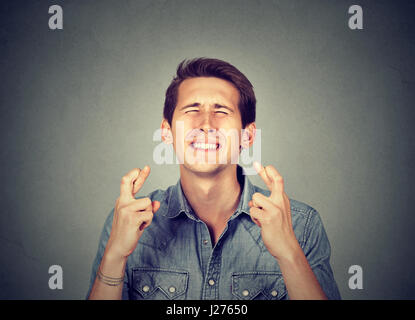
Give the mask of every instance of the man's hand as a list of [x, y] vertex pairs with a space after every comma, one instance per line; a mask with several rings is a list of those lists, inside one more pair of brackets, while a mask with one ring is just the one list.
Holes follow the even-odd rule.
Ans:
[[252, 199], [249, 203], [251, 218], [261, 229], [261, 233], [262, 239], [269, 252], [279, 261], [282, 259], [290, 259], [302, 250], [295, 236], [292, 224], [289, 198], [284, 191], [284, 185], [283, 178], [273, 166], [269, 165], [264, 168], [261, 164], [254, 162], [254, 167], [271, 192], [269, 198], [260, 193], [253, 194]]
[[160, 202], [156, 201], [151, 202], [150, 198], [135, 199], [135, 195], [142, 187], [150, 172], [150, 167], [146, 166], [141, 170], [136, 168], [127, 173], [121, 180], [120, 192], [120, 196], [116, 201], [111, 232], [105, 251], [115, 257], [122, 258], [128, 257], [134, 250], [145, 228], [151, 224], [153, 215], [160, 207]]

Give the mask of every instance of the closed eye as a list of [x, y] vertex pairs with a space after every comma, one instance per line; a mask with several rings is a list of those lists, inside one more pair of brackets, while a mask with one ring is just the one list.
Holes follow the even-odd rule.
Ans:
[[197, 112], [200, 110], [195, 110], [197, 109], [193, 110], [189, 110], [184, 113]]
[[222, 111], [215, 111], [215, 113], [219, 113], [226, 114], [226, 115], [229, 113]]

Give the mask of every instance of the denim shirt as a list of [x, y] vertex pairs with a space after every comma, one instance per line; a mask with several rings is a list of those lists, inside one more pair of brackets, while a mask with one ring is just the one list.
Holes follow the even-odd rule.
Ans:
[[[154, 216], [151, 224], [146, 228], [138, 242], [137, 247], [127, 259], [122, 295], [123, 299], [145, 300], [150, 299], [234, 300], [265, 299], [270, 300], [289, 299], [287, 291], [278, 262], [267, 250], [262, 240], [260, 228], [250, 218], [248, 202], [252, 199], [252, 195], [256, 192], [269, 196], [270, 192], [254, 185], [241, 172], [241, 167], [238, 166], [238, 177], [242, 192], [237, 210], [229, 219], [225, 229], [213, 248], [207, 225], [197, 217], [183, 193], [180, 182], [163, 190], [156, 190], [147, 196], [153, 201], [159, 201], [161, 206]], [[327, 297], [331, 299], [341, 299], [330, 265], [330, 245], [320, 217], [317, 211], [304, 203], [290, 199], [293, 228], [298, 241], [315, 275]], [[114, 207], [106, 220], [100, 239], [97, 254], [93, 264], [87, 298], [90, 292], [110, 234]]]

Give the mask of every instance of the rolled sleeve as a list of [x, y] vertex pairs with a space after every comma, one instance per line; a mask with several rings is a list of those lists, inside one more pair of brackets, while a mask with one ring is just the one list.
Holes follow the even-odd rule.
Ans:
[[310, 213], [309, 220], [305, 229], [305, 236], [304, 253], [315, 275], [328, 299], [340, 300], [341, 298], [330, 264], [331, 247], [319, 213], [314, 208]]

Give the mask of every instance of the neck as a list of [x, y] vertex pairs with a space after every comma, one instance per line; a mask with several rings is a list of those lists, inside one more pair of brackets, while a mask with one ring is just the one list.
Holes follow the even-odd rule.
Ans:
[[199, 173], [190, 171], [182, 165], [180, 166], [181, 184], [183, 191], [188, 201], [200, 219], [210, 225], [220, 223], [225, 223], [235, 211], [239, 203], [241, 188], [237, 178], [237, 165], [235, 164], [212, 173]]

